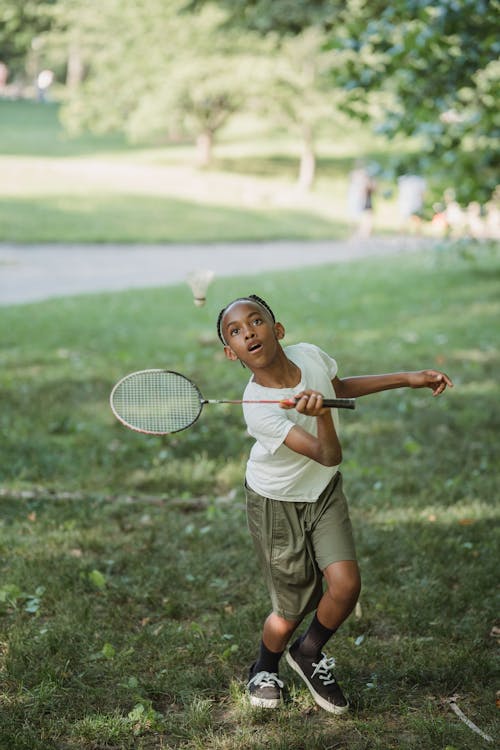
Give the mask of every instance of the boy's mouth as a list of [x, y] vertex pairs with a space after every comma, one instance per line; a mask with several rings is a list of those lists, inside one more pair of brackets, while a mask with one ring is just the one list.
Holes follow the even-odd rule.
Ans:
[[248, 346], [248, 351], [251, 353], [255, 352], [262, 348], [262, 344], [258, 343], [254, 343]]

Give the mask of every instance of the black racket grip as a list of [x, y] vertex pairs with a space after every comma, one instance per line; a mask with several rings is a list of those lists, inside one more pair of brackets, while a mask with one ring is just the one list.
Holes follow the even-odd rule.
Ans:
[[336, 408], [355, 409], [355, 399], [351, 398], [341, 398], [337, 399], [323, 399], [323, 406], [329, 408]]

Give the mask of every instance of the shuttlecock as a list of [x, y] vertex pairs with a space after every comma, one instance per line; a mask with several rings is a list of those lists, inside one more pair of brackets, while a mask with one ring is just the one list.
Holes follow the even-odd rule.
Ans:
[[192, 291], [195, 305], [200, 307], [204, 305], [206, 300], [206, 292], [215, 275], [213, 271], [204, 269], [200, 269], [189, 272], [187, 275], [187, 282]]

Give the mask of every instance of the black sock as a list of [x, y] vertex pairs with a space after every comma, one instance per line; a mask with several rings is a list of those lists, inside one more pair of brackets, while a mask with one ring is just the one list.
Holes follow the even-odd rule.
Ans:
[[302, 637], [300, 641], [300, 652], [306, 656], [315, 658], [319, 656], [324, 646], [336, 630], [337, 629], [330, 629], [322, 625], [315, 614], [306, 633]]
[[284, 651], [278, 652], [273, 652], [266, 647], [263, 641], [261, 640], [259, 656], [252, 669], [252, 673], [255, 674], [262, 671], [278, 674], [278, 669], [279, 661]]

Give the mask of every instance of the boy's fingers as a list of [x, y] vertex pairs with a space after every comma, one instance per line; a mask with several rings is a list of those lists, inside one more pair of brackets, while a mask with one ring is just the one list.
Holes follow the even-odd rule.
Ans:
[[445, 373], [437, 372], [434, 377], [438, 384], [431, 386], [433, 390], [433, 395], [436, 396], [440, 395], [448, 386], [453, 388], [453, 383], [449, 377]]
[[453, 387], [453, 383], [449, 377], [444, 373], [437, 371], [432, 371], [431, 374], [433, 382], [430, 383], [430, 385], [433, 390], [433, 395], [438, 395], [444, 391], [447, 386]]
[[440, 381], [444, 381], [445, 384], [453, 388], [453, 384], [451, 379], [446, 373], [440, 372], [435, 372], [435, 374], [436, 380]]

